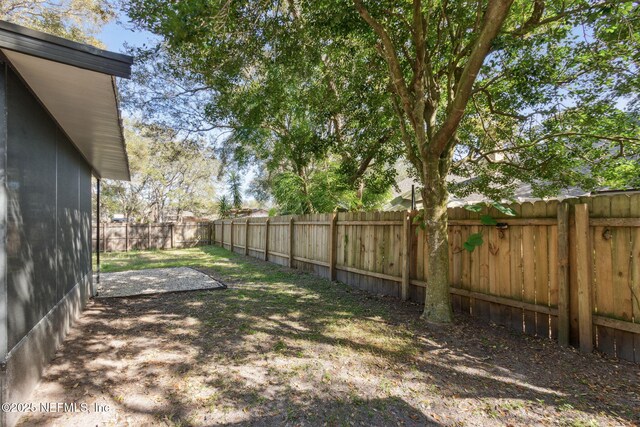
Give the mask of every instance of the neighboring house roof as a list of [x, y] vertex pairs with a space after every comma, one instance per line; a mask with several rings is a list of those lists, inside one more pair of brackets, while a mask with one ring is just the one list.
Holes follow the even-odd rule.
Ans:
[[[411, 178], [406, 178], [397, 183], [400, 190], [393, 193], [393, 199], [384, 206], [382, 210], [389, 211], [394, 211], [411, 209], [412, 185], [415, 186], [415, 191], [416, 209], [422, 209], [422, 196], [420, 190], [420, 183]], [[568, 198], [593, 195], [593, 194], [610, 193], [626, 193], [640, 191], [636, 189], [618, 190], [604, 189], [592, 192], [586, 191], [577, 187], [571, 187], [560, 191], [558, 195], [549, 199], [558, 200], [562, 200]], [[449, 195], [448, 207], [455, 207], [489, 201], [491, 200], [482, 194], [475, 193], [465, 197], [457, 197], [454, 195]], [[514, 194], [514, 201], [519, 202], [533, 202], [541, 199], [534, 196], [531, 184], [525, 183], [520, 183]], [[455, 176], [449, 176], [448, 181], [462, 182], [466, 179]]]
[[252, 217], [268, 217], [269, 215], [268, 211], [264, 209], [258, 208], [243, 208], [239, 209], [231, 209], [230, 214], [233, 218]]
[[268, 217], [269, 215], [269, 214], [268, 210], [262, 209], [256, 209], [248, 215], [251, 217]]
[[130, 180], [129, 167], [122, 127], [115, 77], [130, 78], [133, 57], [103, 50], [87, 45], [33, 30], [0, 20], [0, 52], [49, 113], [91, 166], [96, 177], [123, 180]]

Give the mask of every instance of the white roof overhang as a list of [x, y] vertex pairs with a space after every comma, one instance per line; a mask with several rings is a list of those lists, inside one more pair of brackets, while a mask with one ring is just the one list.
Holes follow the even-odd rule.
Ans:
[[9, 63], [92, 167], [96, 177], [121, 180], [130, 180], [128, 159], [123, 134], [115, 76], [129, 77], [132, 57], [105, 51], [0, 21], [0, 50]]

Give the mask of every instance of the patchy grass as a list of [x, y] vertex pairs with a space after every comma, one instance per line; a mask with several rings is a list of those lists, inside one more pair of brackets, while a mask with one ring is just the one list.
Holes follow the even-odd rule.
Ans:
[[[123, 252], [108, 252], [100, 254], [101, 268], [101, 272], [105, 273], [156, 268], [181, 267], [211, 267], [214, 263], [215, 259], [213, 255], [215, 248], [211, 246], [193, 248], [170, 250], [135, 251]], [[94, 253], [93, 259], [94, 267], [94, 272], [96, 269], [96, 257]]]
[[462, 317], [452, 325], [426, 325], [419, 320], [420, 306], [356, 291], [348, 286], [240, 256], [215, 247], [163, 252], [112, 254], [105, 258], [112, 270], [178, 265], [198, 267], [231, 286], [227, 291], [186, 293], [93, 302], [54, 360], [32, 400], [38, 402], [76, 402], [108, 404], [112, 410], [101, 413], [35, 413], [22, 418], [23, 425], [271, 425], [444, 425], [448, 426], [523, 425], [608, 426], [640, 424], [640, 367], [627, 363], [619, 363], [561, 348], [549, 341], [513, 334], [502, 328], [484, 325]]

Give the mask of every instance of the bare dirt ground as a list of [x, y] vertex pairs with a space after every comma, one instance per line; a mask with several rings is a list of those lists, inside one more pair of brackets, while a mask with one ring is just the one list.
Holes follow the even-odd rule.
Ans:
[[[426, 325], [419, 320], [420, 307], [392, 299], [376, 297], [321, 279], [210, 248], [206, 249], [213, 259], [204, 270], [229, 285], [229, 290], [191, 292], [93, 301], [58, 353], [30, 401], [87, 404], [87, 412], [35, 412], [20, 419], [23, 426], [172, 425], [404, 425], [417, 426], [566, 425], [571, 426], [640, 425], [640, 366], [561, 348], [551, 341], [527, 337], [462, 316], [451, 326]], [[105, 410], [97, 413], [96, 404]]]

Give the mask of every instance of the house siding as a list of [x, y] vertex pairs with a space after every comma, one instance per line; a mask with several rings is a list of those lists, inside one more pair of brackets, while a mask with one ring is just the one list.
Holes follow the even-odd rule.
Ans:
[[[6, 229], [5, 250], [6, 274], [1, 285], [6, 289], [4, 306], [7, 314], [0, 321], [6, 334], [2, 402], [25, 401], [40, 378], [41, 372], [52, 356], [72, 323], [78, 316], [90, 294], [91, 278], [90, 226], [91, 222], [91, 168], [43, 107], [12, 70], [2, 64], [2, 78], [5, 89], [6, 138], [4, 138], [6, 157], [3, 173], [6, 183], [5, 225]], [[17, 419], [17, 414], [1, 414], [7, 418], [0, 421], [0, 425], [12, 425]]]

